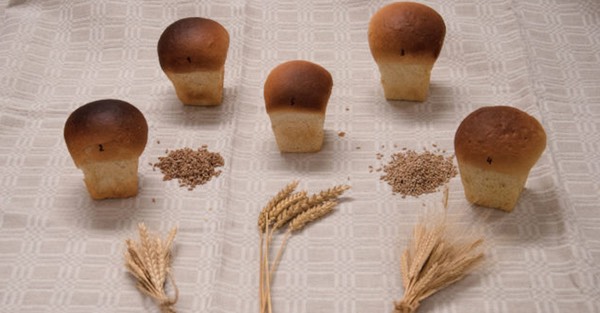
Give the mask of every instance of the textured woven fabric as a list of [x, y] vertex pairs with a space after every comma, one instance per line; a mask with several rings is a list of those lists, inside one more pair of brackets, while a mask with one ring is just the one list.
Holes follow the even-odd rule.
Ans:
[[[173, 225], [179, 228], [174, 251], [173, 274], [180, 290], [178, 312], [258, 312], [258, 212], [271, 196], [293, 179], [300, 179], [300, 188], [313, 192], [344, 182], [352, 186], [335, 213], [291, 238], [273, 283], [273, 303], [275, 312], [390, 312], [402, 293], [399, 269], [399, 255], [419, 217], [440, 206], [441, 192], [414, 198], [394, 195], [376, 170], [393, 154], [403, 148], [435, 150], [434, 145], [452, 155], [455, 128], [467, 114], [483, 105], [515, 105], [539, 119], [548, 133], [548, 147], [532, 171], [518, 205], [512, 213], [474, 207], [466, 203], [459, 177], [450, 180], [449, 212], [484, 232], [486, 243], [486, 263], [466, 279], [424, 301], [421, 312], [600, 313], [600, 71], [600, 3], [596, 0], [483, 1], [461, 0], [424, 1], [443, 15], [448, 29], [445, 44], [433, 71], [429, 98], [425, 103], [391, 102], [384, 100], [378, 72], [367, 43], [368, 18], [387, 1], [242, 1], [3, 0], [0, 9], [0, 312], [159, 312], [152, 301], [139, 293], [123, 265], [124, 239], [137, 238], [136, 223], [145, 222], [151, 230], [166, 233]], [[64, 124], [70, 112], [85, 103], [104, 98], [118, 98], [132, 103], [144, 113], [149, 125], [149, 142], [139, 161], [140, 193], [135, 199], [92, 201], [62, 139]], [[325, 120], [326, 136], [322, 152], [311, 154], [279, 154], [264, 106], [262, 87], [270, 68], [290, 59], [306, 59], [320, 64], [330, 71], [335, 81]], [[231, 43], [226, 63], [224, 103], [215, 108], [183, 107], [159, 65], [155, 46], [162, 30], [176, 19], [199, 15], [219, 21], [230, 33]], [[222, 175], [190, 192], [175, 181], [162, 181], [162, 174], [149, 166], [168, 150], [204, 145], [225, 157]]]

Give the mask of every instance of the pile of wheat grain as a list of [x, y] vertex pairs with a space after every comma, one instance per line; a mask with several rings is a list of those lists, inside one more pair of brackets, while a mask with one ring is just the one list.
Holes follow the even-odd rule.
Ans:
[[218, 177], [222, 171], [215, 169], [224, 165], [224, 158], [218, 153], [208, 151], [207, 146], [203, 146], [195, 150], [189, 148], [185, 148], [171, 151], [164, 157], [159, 157], [159, 162], [154, 164], [152, 168], [159, 168], [164, 176], [163, 180], [178, 179], [180, 187], [188, 187], [188, 190], [193, 190], [196, 186], [204, 184], [214, 177]]
[[426, 150], [420, 154], [411, 150], [407, 150], [392, 155], [389, 163], [383, 167], [384, 175], [379, 178], [387, 183], [391, 186], [394, 193], [399, 193], [404, 197], [408, 195], [417, 197], [423, 194], [435, 192], [458, 173], [456, 167], [453, 163], [453, 156], [446, 157]]

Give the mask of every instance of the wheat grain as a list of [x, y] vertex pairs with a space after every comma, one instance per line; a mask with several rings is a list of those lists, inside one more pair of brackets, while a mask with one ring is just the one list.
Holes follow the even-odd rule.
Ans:
[[157, 158], [160, 161], [152, 165], [154, 169], [159, 168], [164, 175], [163, 180], [178, 179], [179, 186], [188, 188], [188, 190], [193, 190], [196, 186], [201, 185], [206, 183], [214, 177], [218, 177], [222, 172], [216, 168], [224, 166], [224, 158], [218, 153], [208, 151], [207, 146], [203, 146], [195, 150], [188, 147], [171, 151], [167, 150], [165, 152], [167, 156]]
[[391, 186], [394, 193], [400, 193], [404, 198], [408, 195], [417, 197], [423, 194], [435, 192], [436, 190], [458, 174], [457, 170], [453, 163], [453, 156], [447, 157], [433, 153], [424, 149], [423, 154], [410, 150], [393, 154], [389, 163], [382, 168], [385, 174], [380, 177], [380, 179], [387, 182]]

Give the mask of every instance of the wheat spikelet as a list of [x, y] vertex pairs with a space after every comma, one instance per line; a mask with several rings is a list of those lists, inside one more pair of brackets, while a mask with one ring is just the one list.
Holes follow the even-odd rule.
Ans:
[[[269, 214], [269, 226], [273, 225], [277, 220], [279, 216], [292, 206], [307, 199], [307, 191], [302, 191], [291, 195], [279, 202], [273, 210], [272, 214]], [[274, 227], [273, 226], [272, 231], [274, 231], [278, 228]]]
[[323, 203], [326, 201], [334, 199], [338, 197], [342, 194], [351, 187], [347, 185], [338, 185], [331, 188], [322, 191], [318, 193], [311, 196], [308, 200], [307, 204], [310, 206], [318, 205]]
[[156, 240], [158, 248], [158, 251], [165, 251], [162, 253], [162, 257], [158, 256], [158, 265], [160, 270], [159, 273], [158, 282], [165, 283], [168, 275], [170, 271], [171, 255], [171, 246], [173, 241], [176, 234], [176, 230], [174, 227], [169, 233], [166, 241], [164, 244], [157, 236]]
[[308, 204], [308, 199], [305, 198], [299, 202], [289, 207], [282, 212], [275, 218], [274, 222], [273, 229], [279, 229], [287, 223], [298, 215], [310, 208]]
[[334, 201], [327, 201], [323, 203], [315, 206], [303, 212], [291, 220], [288, 226], [291, 231], [295, 232], [300, 230], [310, 223], [316, 221], [329, 214], [338, 203]]
[[[162, 313], [175, 313], [173, 306], [177, 300], [178, 292], [170, 273], [170, 266], [171, 246], [176, 233], [175, 227], [171, 230], [164, 244], [158, 237], [152, 238], [144, 224], [140, 223], [138, 227], [140, 242], [137, 243], [130, 239], [126, 240], [125, 264], [130, 273], [137, 279], [137, 288], [143, 293], [153, 298], [159, 305]], [[169, 277], [175, 289], [175, 295], [172, 299], [167, 296], [164, 287], [167, 277]]]
[[402, 282], [403, 284], [403, 288], [406, 289], [408, 288], [408, 283], [410, 280], [408, 276], [409, 268], [410, 268], [409, 263], [409, 256], [408, 249], [402, 253], [401, 258], [400, 266]]
[[132, 274], [136, 277], [144, 278], [145, 277], [150, 275], [137, 264], [141, 264], [142, 262], [136, 252], [136, 249], [133, 242], [130, 240], [125, 241], [128, 248], [127, 249], [129, 254], [128, 258], [132, 260], [131, 261], [126, 263], [127, 268], [129, 269]]
[[271, 216], [272, 211], [278, 203], [288, 197], [295, 189], [299, 183], [298, 181], [293, 181], [287, 185], [274, 196], [261, 211], [258, 218], [258, 227], [261, 232], [265, 232], [265, 228], [267, 220], [267, 215]]
[[139, 250], [139, 254], [141, 255], [143, 263], [140, 265], [145, 268], [148, 273], [148, 281], [144, 282], [147, 286], [147, 290], [155, 293], [159, 291], [155, 287], [163, 285], [158, 281], [159, 273], [160, 269], [158, 268], [156, 252], [157, 248], [156, 248], [154, 243], [150, 236], [146, 227], [142, 222], [138, 227], [140, 237]]
[[278, 229], [282, 227], [287, 223], [298, 216], [300, 214], [310, 209], [315, 206], [321, 205], [327, 201], [336, 199], [347, 190], [351, 187], [347, 185], [338, 185], [331, 188], [322, 191], [309, 197], [302, 200], [289, 207], [278, 215], [275, 220], [274, 224], [273, 229]]

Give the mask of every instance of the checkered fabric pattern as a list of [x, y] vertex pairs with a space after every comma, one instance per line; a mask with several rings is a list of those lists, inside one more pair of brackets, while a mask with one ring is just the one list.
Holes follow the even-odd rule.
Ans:
[[[274, 193], [293, 179], [300, 179], [300, 188], [313, 192], [341, 183], [353, 186], [334, 213], [291, 238], [273, 284], [274, 312], [390, 312], [402, 293], [398, 258], [420, 216], [440, 206], [441, 193], [405, 198], [395, 195], [370, 167], [378, 168], [392, 154], [405, 147], [416, 150], [436, 146], [452, 155], [454, 133], [462, 118], [480, 106], [511, 104], [539, 118], [548, 135], [548, 147], [531, 173], [516, 209], [512, 214], [468, 205], [458, 176], [450, 181], [449, 213], [482, 230], [486, 238], [486, 263], [473, 274], [422, 303], [421, 312], [468, 313], [587, 313], [600, 312], [600, 50], [600, 3], [596, 0], [462, 0], [420, 1], [436, 9], [444, 18], [448, 29], [445, 44], [432, 73], [429, 99], [423, 103], [385, 101], [377, 68], [368, 50], [367, 29], [370, 16], [389, 1], [257, 0], [208, 1], [142, 0], [4, 0], [0, 2], [0, 312], [159, 312], [152, 301], [139, 293], [124, 266], [124, 239], [137, 238], [136, 223], [145, 222], [151, 230], [165, 233], [173, 226], [180, 228], [174, 249], [173, 273], [180, 292], [177, 312], [258, 312], [258, 212]], [[63, 126], [70, 112], [85, 103], [104, 98], [115, 98], [131, 102], [143, 112], [149, 124], [149, 142], [139, 162], [140, 192], [137, 198], [91, 201], [63, 140]], [[281, 154], [277, 149], [262, 95], [264, 79], [275, 65], [294, 58], [316, 62], [331, 71], [335, 85], [327, 108], [323, 151], [312, 154]], [[208, 17], [221, 23], [230, 32], [231, 42], [225, 68], [223, 105], [209, 108], [182, 106], [158, 63], [156, 44], [163, 29], [177, 19], [190, 16]], [[204, 146], [224, 156], [223, 174], [190, 192], [167, 180], [150, 166], [167, 150]]]

